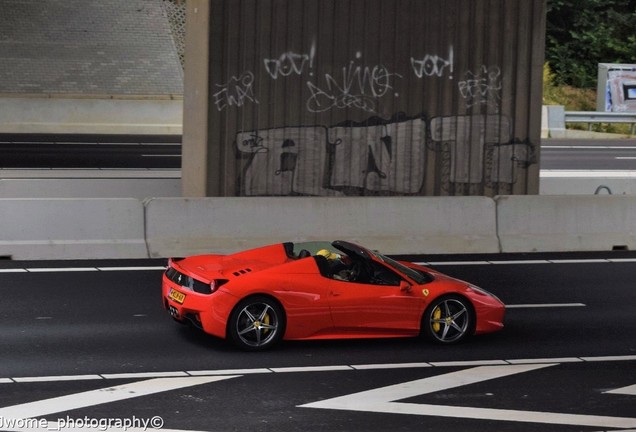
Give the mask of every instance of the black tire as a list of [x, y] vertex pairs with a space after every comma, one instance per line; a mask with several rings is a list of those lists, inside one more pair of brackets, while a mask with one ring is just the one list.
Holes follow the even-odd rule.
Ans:
[[422, 321], [422, 332], [424, 336], [435, 343], [444, 344], [452, 344], [461, 342], [474, 333], [475, 325], [475, 314], [472, 304], [466, 298], [456, 295], [447, 295], [436, 299], [431, 303], [425, 312]]
[[246, 351], [257, 351], [270, 348], [281, 340], [285, 331], [285, 318], [284, 311], [278, 302], [271, 298], [266, 296], [253, 296], [244, 299], [238, 303], [231, 313], [228, 323], [228, 335], [231, 341], [239, 348]]

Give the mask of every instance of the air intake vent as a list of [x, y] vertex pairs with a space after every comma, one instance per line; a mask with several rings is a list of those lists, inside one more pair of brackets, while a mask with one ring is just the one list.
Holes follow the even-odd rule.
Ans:
[[249, 268], [245, 268], [247, 269], [243, 269], [233, 272], [233, 275], [238, 277], [239, 276], [249, 273], [253, 270]]

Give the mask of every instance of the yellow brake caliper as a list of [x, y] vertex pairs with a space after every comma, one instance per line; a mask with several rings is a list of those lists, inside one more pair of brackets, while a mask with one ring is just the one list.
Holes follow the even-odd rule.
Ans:
[[[270, 318], [269, 314], [265, 314], [265, 316], [263, 318], [263, 322], [265, 325], [269, 325], [270, 323]], [[269, 332], [269, 329], [264, 329], [264, 331], [263, 333], [265, 334]]]
[[[432, 316], [433, 320], [437, 321], [441, 318], [442, 314], [441, 308], [438, 305], [433, 312]], [[441, 326], [439, 322], [434, 322], [432, 326], [433, 331], [436, 332], [436, 333], [440, 331]]]

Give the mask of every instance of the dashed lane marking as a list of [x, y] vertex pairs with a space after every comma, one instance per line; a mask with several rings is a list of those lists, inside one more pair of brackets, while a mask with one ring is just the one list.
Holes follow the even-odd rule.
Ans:
[[438, 367], [471, 367], [497, 365], [541, 364], [550, 363], [589, 362], [636, 361], [636, 355], [626, 355], [622, 356], [609, 356], [583, 357], [519, 359], [450, 361], [442, 362], [387, 363], [348, 365], [334, 365], [272, 368], [230, 369], [187, 371], [148, 372], [72, 375], [28, 377], [12, 377], [0, 378], [0, 384], [48, 382], [59, 381], [84, 380], [140, 379], [176, 377], [217, 376], [278, 373], [296, 373], [387, 369], [421, 368]]

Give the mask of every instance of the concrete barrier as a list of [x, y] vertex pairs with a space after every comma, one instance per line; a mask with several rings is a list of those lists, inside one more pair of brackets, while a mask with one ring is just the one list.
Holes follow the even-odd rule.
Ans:
[[627, 249], [632, 250], [636, 248], [636, 196], [579, 195], [558, 196], [502, 196], [496, 197], [498, 228], [498, 234], [502, 252], [571, 251], [606, 251], [616, 249]]
[[293, 197], [263, 198], [252, 197], [248, 198], [206, 198], [196, 199], [162, 198], [149, 200], [146, 204], [146, 238], [150, 257], [182, 256], [210, 252], [227, 253], [271, 243], [286, 241], [345, 239], [357, 242], [388, 254], [485, 253], [497, 253], [499, 248], [496, 232], [494, 200], [484, 197], [401, 197], [311, 198]]
[[599, 171], [589, 172], [567, 171], [552, 171], [547, 170], [541, 171], [540, 178], [540, 195], [573, 195], [577, 194], [582, 195], [602, 194], [625, 195], [636, 195], [636, 172], [632, 171]]
[[636, 248], [636, 196], [569, 195], [565, 196], [500, 196], [493, 199], [485, 197], [406, 197], [306, 198], [302, 197], [198, 198], [154, 198], [144, 202], [133, 198], [105, 199], [0, 199], [2, 234], [0, 241], [0, 257], [9, 257], [17, 260], [72, 259], [154, 258], [205, 253], [229, 253], [274, 242], [334, 239], [352, 240], [388, 254], [410, 254], [589, 251]]
[[134, 199], [0, 199], [0, 212], [2, 223], [2, 235], [0, 239], [0, 256], [20, 260], [53, 259], [148, 258], [144, 235], [144, 207], [141, 201]]

